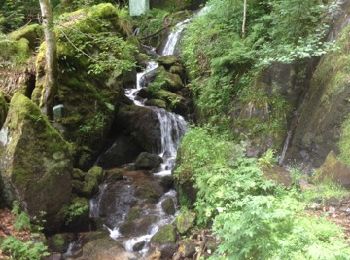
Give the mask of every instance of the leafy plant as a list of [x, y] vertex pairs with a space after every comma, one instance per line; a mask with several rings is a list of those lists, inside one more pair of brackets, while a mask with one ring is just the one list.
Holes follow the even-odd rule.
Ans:
[[48, 253], [48, 247], [41, 242], [37, 242], [29, 241], [25, 242], [21, 241], [14, 237], [10, 236], [11, 237], [7, 237], [1, 244], [0, 247], [3, 252], [9, 255], [14, 259], [27, 260], [39, 260], [46, 256], [47, 256], [51, 255]]

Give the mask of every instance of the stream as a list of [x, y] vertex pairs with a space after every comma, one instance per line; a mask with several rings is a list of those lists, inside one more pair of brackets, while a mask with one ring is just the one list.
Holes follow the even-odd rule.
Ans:
[[[158, 200], [150, 202], [143, 199], [139, 194], [142, 189], [141, 185], [151, 186], [151, 189], [158, 190], [159, 183], [166, 181], [170, 177], [175, 165], [177, 150], [181, 140], [187, 129], [187, 123], [183, 117], [175, 113], [169, 112], [164, 109], [145, 105], [145, 100], [139, 98], [137, 94], [141, 89], [146, 88], [149, 82], [159, 65], [155, 60], [151, 60], [143, 71], [137, 74], [137, 79], [135, 88], [125, 90], [125, 95], [137, 106], [147, 107], [155, 112], [159, 121], [160, 131], [160, 147], [158, 154], [163, 160], [159, 168], [149, 176], [139, 171], [132, 171], [128, 172], [123, 176], [124, 180], [114, 183], [105, 183], [101, 185], [99, 193], [90, 202], [90, 217], [96, 219], [103, 217], [103, 225], [109, 232], [111, 238], [123, 244], [124, 248], [128, 251], [137, 253], [140, 257], [145, 256], [149, 251], [149, 246], [151, 239], [158, 231], [161, 227], [174, 221], [177, 214], [177, 203], [176, 192], [173, 188], [163, 191]], [[160, 56], [174, 55], [178, 43], [182, 33], [191, 19], [187, 19], [175, 25], [173, 30], [169, 35]], [[165, 212], [163, 203], [171, 201], [173, 204], [174, 212]], [[131, 212], [137, 212], [142, 218], [130, 221]], [[107, 197], [112, 199], [106, 200]]]

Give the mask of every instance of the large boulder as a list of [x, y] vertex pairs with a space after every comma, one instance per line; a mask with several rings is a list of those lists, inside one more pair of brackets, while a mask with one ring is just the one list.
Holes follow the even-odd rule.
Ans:
[[[136, 72], [133, 65], [136, 61], [136, 53], [137, 47], [135, 42], [126, 40], [129, 33], [129, 24], [122, 21], [117, 7], [109, 3], [105, 3], [85, 8], [71, 13], [67, 13], [61, 16], [56, 27], [57, 44], [58, 82], [59, 87], [55, 99], [55, 104], [64, 106], [63, 117], [57, 119], [55, 123], [61, 126], [65, 138], [76, 145], [76, 166], [85, 170], [93, 164], [104, 147], [111, 129], [115, 114], [121, 102], [123, 94], [123, 86], [129, 85], [131, 80], [136, 78]], [[43, 86], [45, 81], [45, 51], [46, 47], [45, 43], [40, 46], [36, 61], [36, 86], [31, 98], [40, 104]], [[108, 43], [108, 48], [103, 47], [108, 40], [119, 42], [115, 44]], [[113, 59], [113, 66], [107, 65], [105, 61]], [[79, 48], [89, 56], [81, 55]], [[105, 54], [108, 59], [100, 60]], [[66, 40], [68, 35], [71, 40]], [[99, 38], [98, 43], [94, 40]]]
[[172, 243], [176, 241], [176, 231], [174, 226], [170, 224], [169, 224], [160, 228], [158, 232], [152, 237], [151, 241], [153, 242], [162, 244], [167, 243]]
[[135, 164], [135, 168], [138, 170], [151, 170], [155, 169], [160, 166], [160, 165], [163, 161], [162, 158], [155, 154], [148, 153], [146, 152], [142, 152], [137, 158]]
[[157, 153], [160, 149], [160, 130], [158, 118], [156, 112], [149, 108], [145, 107], [141, 107], [133, 105], [127, 105], [122, 107], [116, 117], [114, 129], [118, 132], [122, 132], [123, 135], [128, 136], [140, 147], [145, 151], [152, 153]]
[[42, 115], [40, 109], [30, 100], [22, 94], [15, 94], [11, 101], [8, 116], [0, 134], [0, 170], [5, 188], [5, 196], [8, 203], [18, 200], [26, 211], [32, 216], [39, 216], [42, 211], [46, 212], [47, 216], [48, 226], [60, 221], [58, 212], [64, 204], [68, 203], [70, 199], [72, 187], [71, 188], [72, 157], [71, 147], [51, 125], [46, 117]]
[[101, 155], [98, 161], [98, 165], [106, 169], [121, 166], [125, 164], [133, 162], [137, 157], [143, 150], [133, 139], [132, 137], [122, 135], [117, 138], [113, 144], [105, 153]]
[[336, 154], [332, 151], [331, 151], [324, 162], [321, 167], [316, 170], [316, 179], [319, 181], [331, 181], [343, 186], [344, 187], [349, 188], [350, 186], [350, 166], [349, 166], [337, 159]]

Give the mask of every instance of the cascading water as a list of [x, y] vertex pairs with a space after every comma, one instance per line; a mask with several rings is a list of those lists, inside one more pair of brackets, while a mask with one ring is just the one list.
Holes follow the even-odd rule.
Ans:
[[[148, 252], [148, 244], [153, 236], [158, 232], [159, 228], [174, 221], [176, 214], [167, 214], [162, 207], [162, 203], [166, 200], [172, 200], [175, 207], [177, 203], [175, 190], [170, 190], [161, 196], [157, 204], [151, 205], [141, 205], [143, 218], [148, 216], [155, 217], [156, 221], [151, 224], [146, 233], [139, 232], [138, 235], [124, 237], [120, 231], [126, 216], [130, 208], [123, 207], [124, 213], [121, 217], [119, 210], [113, 216], [114, 219], [105, 219], [106, 228], [110, 233], [110, 237], [123, 243], [125, 249], [129, 251], [135, 251], [135, 247], [141, 244], [141, 249], [136, 249], [142, 257]], [[159, 155], [164, 160], [158, 171], [153, 174], [155, 178], [163, 178], [170, 175], [175, 166], [175, 162], [178, 146], [187, 128], [187, 123], [183, 117], [174, 113], [169, 112], [164, 109], [156, 107], [147, 107], [155, 112], [158, 118], [160, 129], [160, 144]], [[144, 71], [137, 74], [137, 83], [135, 88], [125, 90], [125, 94], [136, 106], [144, 106], [145, 100], [140, 99], [137, 95], [140, 90], [147, 87], [147, 84], [154, 76], [159, 64], [155, 61], [150, 61]], [[190, 19], [181, 22], [175, 26], [173, 31], [169, 36], [161, 55], [165, 56], [174, 54], [178, 42], [184, 29], [190, 21]], [[104, 194], [109, 192], [113, 188], [105, 184], [100, 186], [100, 192], [98, 196], [90, 201], [91, 217], [99, 218], [100, 214], [100, 205], [103, 204], [103, 198]], [[126, 197], [124, 193], [120, 194], [121, 187], [116, 187], [119, 191], [118, 195]], [[125, 205], [122, 199], [117, 199], [118, 203]], [[128, 182], [126, 179], [122, 185], [127, 186]], [[133, 198], [130, 192], [130, 201]], [[127, 188], [125, 192], [129, 191]]]

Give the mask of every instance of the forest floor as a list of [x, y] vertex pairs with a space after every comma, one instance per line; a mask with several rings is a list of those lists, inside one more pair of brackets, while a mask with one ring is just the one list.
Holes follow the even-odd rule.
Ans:
[[321, 217], [326, 217], [327, 219], [343, 228], [346, 240], [350, 243], [350, 197], [347, 197], [340, 200], [331, 200], [321, 204], [317, 203], [314, 203], [309, 206], [307, 210], [308, 213], [314, 215]]
[[[25, 241], [31, 240], [30, 239], [31, 235], [29, 231], [17, 231], [14, 226], [15, 224], [16, 218], [9, 209], [0, 209], [0, 241], [5, 238], [11, 236], [15, 237], [20, 240]], [[2, 253], [1, 248], [0, 251], [0, 260], [6, 259], [10, 259]]]

